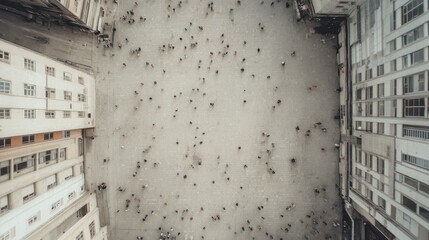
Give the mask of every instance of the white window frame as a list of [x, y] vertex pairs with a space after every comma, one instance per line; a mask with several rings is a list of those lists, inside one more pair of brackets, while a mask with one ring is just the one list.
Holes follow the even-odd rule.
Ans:
[[70, 81], [72, 81], [72, 74], [67, 72], [64, 72], [63, 75], [63, 80]]
[[0, 50], [0, 60], [1, 62], [10, 63], [10, 53], [2, 50]]
[[0, 79], [0, 94], [11, 94], [11, 81]]
[[55, 77], [55, 68], [53, 67], [46, 66], [45, 71], [46, 75], [52, 76]]
[[56, 96], [56, 89], [54, 88], [46, 88], [46, 98], [55, 98]]
[[24, 118], [27, 119], [35, 119], [36, 117], [36, 110], [32, 109], [24, 109]]
[[71, 118], [71, 111], [63, 111], [63, 118]]
[[45, 118], [48, 119], [54, 119], [55, 117], [55, 111], [45, 111]]
[[30, 84], [25, 83], [24, 86], [24, 95], [27, 96], [36, 96], [36, 85]]
[[5, 108], [0, 108], [0, 119], [11, 119], [10, 110], [11, 109]]
[[36, 71], [36, 62], [33, 60], [26, 58], [24, 58], [24, 68], [28, 70], [35, 71]]
[[64, 100], [71, 101], [72, 101], [72, 92], [70, 91], [64, 91]]

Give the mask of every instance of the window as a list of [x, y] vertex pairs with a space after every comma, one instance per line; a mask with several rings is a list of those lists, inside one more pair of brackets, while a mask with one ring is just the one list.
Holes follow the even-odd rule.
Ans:
[[7, 196], [0, 197], [0, 214], [4, 213], [5, 212], [9, 209], [8, 202], [8, 196], [6, 195]]
[[78, 240], [84, 240], [84, 238], [83, 231], [81, 231], [76, 237], [75, 239]]
[[76, 194], [76, 192], [74, 191], [68, 194], [68, 199], [69, 201], [75, 198]]
[[384, 192], [385, 186], [384, 188], [385, 184], [383, 182], [379, 181], [378, 184], [378, 190], [381, 190], [379, 191]]
[[425, 79], [424, 72], [422, 72], [420, 73], [403, 77], [403, 89], [404, 93], [408, 93], [420, 91], [424, 91], [424, 87]]
[[0, 61], [8, 63], [10, 63], [10, 56], [9, 52], [7, 52], [0, 50]]
[[2, 80], [0, 78], [0, 93], [5, 94], [10, 94], [11, 92], [11, 83], [10, 81]]
[[31, 225], [39, 220], [38, 215], [37, 213], [36, 215], [35, 215], [31, 217], [27, 220], [28, 222], [29, 227]]
[[91, 239], [95, 236], [96, 232], [95, 231], [95, 223], [93, 220], [89, 225], [89, 230]]
[[11, 138], [0, 138], [0, 149], [3, 148], [10, 147], [11, 145]]
[[43, 163], [49, 164], [50, 161], [56, 161], [58, 156], [58, 150], [56, 149], [52, 149], [54, 150], [50, 150], [42, 152], [39, 153], [39, 163], [41, 164], [45, 164]]
[[35, 184], [32, 184], [28, 186], [23, 188], [21, 191], [24, 203], [25, 202], [26, 202], [31, 199], [31, 198], [35, 196], [34, 185]]
[[67, 100], [71, 101], [72, 99], [72, 92], [70, 91], [64, 91], [64, 100]]
[[392, 100], [392, 106], [391, 111], [392, 117], [397, 117], [397, 100], [395, 99], [396, 100]]
[[389, 45], [390, 52], [392, 52], [396, 50], [396, 39], [392, 40], [388, 43]]
[[36, 117], [36, 111], [33, 109], [25, 109], [24, 112], [24, 118], [27, 119], [35, 119]]
[[45, 133], [44, 136], [44, 140], [53, 140], [53, 132], [49, 132], [51, 133]]
[[377, 68], [377, 76], [385, 75], [384, 74], [384, 64], [380, 64], [382, 65], [378, 65]]
[[403, 195], [402, 196], [402, 205], [409, 209], [410, 210], [414, 212], [418, 211], [417, 210], [417, 205], [414, 201]]
[[56, 177], [55, 174], [47, 178], [46, 179], [45, 181], [47, 186], [47, 190], [51, 190], [52, 189], [57, 185], [56, 181]]
[[35, 135], [25, 135], [27, 136], [22, 136], [22, 143], [25, 144], [33, 143], [35, 138]]
[[366, 104], [365, 102], [366, 112], [366, 116], [372, 116], [373, 112], [373, 103], [371, 102], [367, 102]]
[[72, 81], [72, 74], [70, 73], [64, 72], [63, 75], [63, 79], [68, 81]]
[[32, 155], [23, 156], [23, 157], [16, 158], [13, 160], [14, 166], [14, 172], [17, 172], [27, 168], [32, 168], [34, 165], [36, 157], [36, 154], [32, 154]]
[[425, 194], [429, 194], [429, 185], [428, 185], [424, 183], [420, 182], [419, 185], [419, 191], [425, 193]]
[[86, 98], [85, 94], [78, 94], [78, 101], [83, 102], [87, 101], [85, 100]]
[[425, 99], [423, 98], [419, 98], [421, 99], [404, 99], [404, 116], [407, 117], [424, 117], [425, 111]]
[[24, 68], [28, 70], [35, 71], [36, 71], [35, 61], [25, 58], [24, 59]]
[[78, 83], [82, 85], [84, 85], [84, 78], [79, 76], [78, 79]]
[[361, 100], [362, 98], [362, 89], [357, 89], [356, 92], [356, 100]]
[[377, 171], [379, 174], [383, 174], [384, 176], [385, 172], [385, 163], [384, 159], [378, 158], [377, 159]]
[[373, 97], [373, 88], [371, 85], [370, 87], [366, 87], [366, 97], [367, 101], [368, 99], [372, 99]]
[[63, 138], [69, 138], [70, 136], [70, 131], [63, 131]]
[[403, 46], [405, 46], [414, 42], [423, 37], [424, 37], [424, 30], [423, 25], [420, 26], [406, 33], [402, 36], [403, 42]]
[[421, 15], [424, 11], [423, 0], [410, 0], [403, 6], [402, 7], [402, 24], [404, 24], [408, 22]]
[[45, 118], [47, 119], [51, 119], [55, 118], [55, 111], [45, 111]]
[[410, 64], [405, 66], [405, 67], [410, 66], [415, 64], [420, 63], [424, 61], [424, 49], [421, 49], [419, 50], [409, 54], [410, 60]]
[[386, 208], [386, 201], [382, 198], [379, 196], [378, 199], [378, 206], [385, 210]]
[[66, 148], [61, 148], [60, 151], [60, 161], [66, 160]]
[[402, 161], [403, 161], [410, 164], [423, 168], [427, 170], [429, 170], [429, 161], [425, 159], [420, 158], [405, 154], [402, 154]]
[[377, 123], [377, 133], [381, 135], [384, 134], [384, 123]]
[[385, 111], [384, 110], [384, 101], [378, 101], [378, 116], [384, 116]]
[[55, 69], [54, 67], [50, 67], [46, 66], [46, 71], [45, 69], [46, 75], [47, 75], [55, 77]]
[[56, 92], [54, 88], [46, 88], [46, 98], [55, 98], [55, 92]]
[[404, 176], [404, 183], [413, 188], [417, 190], [418, 185], [418, 181], [415, 180], [407, 176]]
[[71, 112], [69, 111], [63, 111], [63, 118], [70, 118], [71, 116]]
[[0, 177], [5, 175], [9, 175], [10, 169], [10, 161], [8, 160], [6, 161], [4, 161], [0, 162]]
[[395, 59], [390, 62], [391, 68], [391, 73], [393, 71], [397, 71], [397, 60]]
[[429, 129], [428, 127], [412, 126], [404, 125], [403, 130], [403, 135], [404, 137], [408, 137], [415, 138], [423, 140], [429, 140]]
[[8, 231], [7, 232], [2, 234], [1, 236], [0, 234], [0, 240], [8, 240], [12, 239], [10, 232], [10, 230]]
[[85, 112], [83, 111], [79, 111], [78, 114], [79, 119], [80, 118], [84, 118], [85, 116]]
[[362, 80], [362, 73], [358, 73], [357, 76], [357, 82], [361, 82]]
[[63, 171], [64, 180], [68, 180], [72, 178], [73, 176], [73, 172], [72, 168], [68, 168], [70, 169], [65, 169], [67, 170]]
[[373, 77], [372, 73], [372, 69], [370, 68], [371, 69], [367, 69], [366, 72], [366, 76], [365, 80], [372, 79], [372, 75]]
[[378, 98], [380, 98], [384, 97], [384, 83], [379, 84], [377, 86], [378, 94]]
[[10, 109], [0, 108], [0, 119], [9, 119], [11, 118], [10, 113]]
[[34, 85], [28, 84], [24, 84], [24, 95], [27, 96], [36, 96], [36, 86]]
[[423, 217], [424, 218], [429, 221], [429, 211], [426, 209], [420, 206], [419, 209], [419, 215]]
[[63, 203], [62, 199], [59, 200], [55, 202], [51, 205], [51, 210], [54, 211], [60, 207], [61, 207]]

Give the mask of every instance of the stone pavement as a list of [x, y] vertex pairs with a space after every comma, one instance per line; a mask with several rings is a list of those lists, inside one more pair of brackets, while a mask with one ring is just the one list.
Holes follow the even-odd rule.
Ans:
[[[103, 223], [109, 224], [110, 239], [135, 239], [142, 236], [146, 239], [158, 239], [161, 232], [172, 231], [180, 239], [340, 239], [341, 207], [336, 184], [338, 180], [338, 152], [334, 146], [339, 138], [339, 123], [334, 118], [338, 109], [335, 37], [314, 34], [312, 23], [296, 22], [294, 7], [286, 8], [286, 1], [244, 1], [138, 0], [137, 5], [132, 1], [107, 2], [106, 22], [116, 25], [115, 42], [112, 47], [98, 46], [94, 51], [97, 92], [96, 138], [87, 144], [88, 161], [86, 165], [86, 174], [90, 189], [99, 195]], [[103, 182], [108, 186], [104, 191], [96, 188]]]

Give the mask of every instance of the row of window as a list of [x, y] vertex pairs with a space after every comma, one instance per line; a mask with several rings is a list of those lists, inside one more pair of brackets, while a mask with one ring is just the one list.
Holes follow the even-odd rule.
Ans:
[[363, 155], [362, 152], [360, 149], [356, 148], [355, 151], [355, 157], [356, 157], [355, 161], [379, 173], [384, 175], [385, 173], [385, 160], [379, 157], [371, 155], [371, 154], [365, 152]]
[[[421, 72], [415, 74], [409, 75], [402, 78], [403, 93], [405, 94], [409, 93], [425, 91], [425, 72]], [[381, 98], [385, 96], [385, 84], [381, 83], [376, 86], [368, 86], [370, 87], [356, 89], [355, 93], [355, 97], [357, 101], [362, 100], [366, 100], [376, 98]], [[397, 80], [392, 81], [391, 96], [397, 95]], [[377, 93], [376, 97], [373, 93], [373, 89], [377, 86]], [[361, 94], [365, 89], [365, 95]], [[427, 90], [429, 92], [429, 84]]]
[[402, 161], [410, 164], [424, 169], [429, 170], [429, 160], [424, 159], [413, 156], [406, 154], [402, 154]]
[[[24, 58], [24, 68], [31, 71], [36, 71], [36, 62], [33, 60], [26, 58]], [[10, 53], [2, 50], [0, 50], [0, 61], [8, 63], [10, 63]], [[54, 67], [46, 66], [45, 67], [45, 74], [51, 76], [55, 77], [56, 76], [56, 72]], [[63, 80], [70, 81], [72, 81], [72, 74], [68, 72], [63, 72]], [[84, 85], [84, 78], [79, 76], [78, 79], [78, 83]]]
[[[27, 144], [34, 143], [35, 139], [35, 135], [34, 134], [32, 135], [26, 135], [21, 137], [22, 143], [23, 144]], [[11, 141], [12, 141], [10, 137], [6, 138], [0, 138], [0, 149], [3, 148], [10, 147], [11, 145]], [[50, 133], [44, 133], [44, 140], [53, 140], [53, 132], [48, 132]], [[68, 130], [64, 131], [63, 132], [63, 138], [68, 138], [71, 136], [71, 132]]]
[[425, 219], [425, 220], [429, 221], [429, 210], [422, 206], [418, 206], [416, 202], [409, 198], [404, 195], [402, 195], [402, 200], [401, 204], [408, 209], [419, 215]]
[[[11, 111], [13, 110], [6, 108], [0, 108], [0, 119], [11, 119]], [[36, 110], [34, 109], [24, 109], [24, 118], [27, 119], [35, 119], [36, 117]], [[47, 111], [43, 111], [46, 113], [44, 114], [46, 119], [52, 119], [56, 118], [56, 113], [58, 112], [54, 110], [51, 110]], [[72, 116], [72, 111], [62, 111], [63, 115], [62, 113], [63, 118], [71, 118]], [[78, 111], [77, 113], [77, 117], [80, 118], [85, 118], [85, 111]], [[91, 118], [91, 114], [89, 113], [87, 118]]]
[[415, 126], [404, 125], [403, 128], [403, 136], [406, 137], [414, 138], [422, 140], [429, 140], [429, 127], [425, 127]]
[[[0, 78], [0, 93], [7, 94], [11, 94], [11, 82], [6, 80], [1, 80]], [[24, 84], [24, 96], [36, 96], [36, 85], [30, 84]], [[46, 88], [45, 91], [45, 97], [48, 98], [56, 98], [56, 89], [54, 88]], [[64, 100], [72, 101], [72, 92], [70, 91], [63, 91], [63, 96]], [[76, 99], [80, 102], [86, 102], [86, 95], [84, 94], [78, 94]]]
[[[365, 105], [365, 113], [363, 113], [362, 103], [356, 103], [356, 116], [374, 116], [381, 117], [385, 116], [386, 112], [385, 106], [385, 102], [390, 102], [390, 117], [397, 117], [397, 100], [393, 100], [391, 101], [386, 101], [368, 102], [364, 103]], [[417, 98], [413, 99], [403, 99], [403, 117], [425, 117], [426, 113], [425, 108], [426, 110], [425, 98]], [[377, 104], [377, 110], [375, 113], [373, 110], [374, 103]]]
[[410, 177], [399, 173], [395, 173], [395, 180], [401, 183], [403, 183], [407, 185], [417, 191], [421, 193], [425, 194], [429, 196], [429, 185], [426, 184]]
[[[376, 203], [375, 201], [373, 191], [368, 187], [367, 187], [360, 182], [358, 181], [356, 181], [355, 189], [362, 195], [375, 204], [377, 204], [381, 209], [385, 210], [386, 208], [386, 201], [380, 196], [379, 195]], [[381, 190], [379, 191], [384, 192], [384, 183], [378, 181], [378, 190]], [[362, 191], [362, 186], [366, 187], [365, 188], [363, 192]], [[356, 171], [360, 170], [360, 174], [362, 172], [361, 170], [356, 168]]]
[[[402, 61], [402, 68], [406, 68], [421, 63], [425, 61], [424, 56], [424, 48], [421, 49], [411, 53], [409, 53], [401, 57]], [[373, 70], [374, 69], [370, 68], [366, 70], [365, 75], [365, 80], [369, 80], [373, 78]], [[384, 64], [382, 64], [377, 66], [377, 77], [385, 74], [384, 68]], [[391, 72], [393, 71], [397, 71], [398, 68], [397, 63], [397, 59], [395, 59], [390, 62], [390, 66]], [[362, 81], [362, 73], [357, 73], [356, 78], [356, 82], [358, 83]]]
[[[35, 188], [33, 183], [21, 189], [22, 198], [24, 203], [26, 203], [33, 199], [36, 195]], [[6, 213], [10, 209], [9, 200], [9, 194], [4, 196], [0, 197], [0, 215]], [[43, 180], [46, 182], [46, 190], [48, 191], [52, 189], [50, 186], [56, 185], [56, 181], [57, 173]], [[61, 198], [51, 204], [51, 213], [57, 211], [63, 204], [63, 199]], [[28, 225], [30, 226], [34, 223], [40, 220], [40, 212], [32, 216], [27, 220]], [[73, 191], [68, 194], [67, 200], [69, 202], [76, 198], [76, 191]], [[84, 189], [81, 185], [81, 193], [83, 193]], [[67, 178], [66, 180], [71, 178]]]
[[[17, 174], [24, 172], [33, 171], [36, 164], [37, 153], [32, 154], [12, 159], [13, 164], [10, 164], [10, 161], [4, 161], [0, 162], [0, 177], [10, 174], [11, 170], [10, 166], [13, 165], [13, 172]], [[43, 165], [48, 165], [51, 163], [59, 161], [63, 161], [67, 160], [67, 148], [60, 148], [58, 156], [58, 149], [54, 149], [41, 152], [38, 153], [39, 159], [38, 164], [40, 168]], [[0, 179], [0, 182], [4, 180], [9, 180], [7, 179]]]

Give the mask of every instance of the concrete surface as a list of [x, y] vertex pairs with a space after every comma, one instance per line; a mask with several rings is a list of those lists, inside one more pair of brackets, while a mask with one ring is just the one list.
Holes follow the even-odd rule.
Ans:
[[[95, 49], [97, 96], [96, 139], [87, 143], [88, 159], [94, 159], [86, 163], [86, 174], [90, 189], [97, 192], [103, 223], [109, 224], [110, 239], [136, 239], [137, 235], [149, 239], [157, 239], [161, 231], [165, 232], [173, 228], [179, 239], [340, 239], [341, 210], [336, 184], [338, 180], [338, 153], [334, 146], [339, 137], [338, 121], [333, 119], [338, 109], [338, 94], [334, 91], [338, 86], [335, 49], [336, 38], [314, 34], [312, 23], [296, 22], [294, 7], [286, 8], [286, 1], [267, 2], [253, 1], [215, 1], [211, 12], [208, 1], [184, 1], [179, 8], [179, 1], [138, 0], [138, 6], [134, 6], [134, 1], [120, 1], [119, 6], [108, 1], [106, 17], [108, 23], [117, 23], [114, 48], [99, 47]], [[118, 19], [133, 8], [136, 23], [130, 24]], [[141, 47], [141, 55], [131, 54], [129, 50]], [[108, 187], [104, 190], [96, 189], [103, 181]], [[322, 125], [315, 128], [313, 124], [320, 121]], [[139, 16], [145, 17], [147, 21], [141, 22]], [[305, 136], [307, 129], [311, 136]]]

